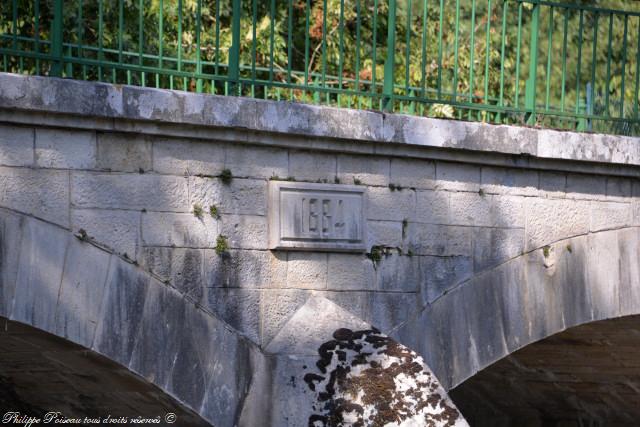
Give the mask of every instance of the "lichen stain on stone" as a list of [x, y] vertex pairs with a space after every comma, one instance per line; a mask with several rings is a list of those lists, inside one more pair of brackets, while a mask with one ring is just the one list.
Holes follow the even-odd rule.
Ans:
[[467, 426], [466, 422], [421, 358], [414, 352], [375, 329], [356, 331], [342, 328], [333, 333], [333, 339], [322, 344], [318, 349], [319, 359], [316, 363], [319, 373], [306, 373], [304, 380], [308, 387], [316, 396], [315, 413], [309, 416], [308, 427], [360, 427], [371, 426], [406, 427], [415, 426], [440, 427]]

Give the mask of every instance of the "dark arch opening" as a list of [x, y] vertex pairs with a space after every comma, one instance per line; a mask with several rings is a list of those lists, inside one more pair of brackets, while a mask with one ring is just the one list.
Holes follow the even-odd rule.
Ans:
[[[48, 412], [60, 412], [62, 416], [69, 418], [103, 419], [108, 416], [115, 418], [125, 417], [129, 420], [139, 417], [149, 419], [160, 417], [160, 424], [148, 424], [144, 425], [201, 426], [211, 425], [155, 386], [116, 363], [92, 351], [35, 328], [0, 317], [0, 417], [10, 411], [41, 418]], [[165, 418], [169, 414], [176, 414], [173, 422], [167, 423]]]
[[451, 397], [472, 427], [511, 427], [565, 427], [640, 426], [640, 315], [620, 318], [593, 322], [572, 328], [527, 346], [491, 365], [450, 391]]

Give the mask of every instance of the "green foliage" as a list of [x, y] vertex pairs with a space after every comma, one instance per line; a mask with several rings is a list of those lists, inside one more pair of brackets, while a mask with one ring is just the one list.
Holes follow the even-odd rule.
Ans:
[[226, 254], [229, 248], [227, 237], [223, 235], [218, 235], [216, 241], [215, 251], [217, 255], [221, 255]]
[[204, 210], [200, 204], [194, 204], [193, 207], [193, 212], [194, 216], [198, 218], [198, 219], [202, 219], [204, 214]]
[[225, 169], [220, 173], [219, 178], [223, 184], [228, 185], [230, 184], [233, 178], [232, 172], [228, 169]]
[[213, 217], [214, 219], [218, 219], [220, 218], [220, 214], [218, 209], [216, 205], [211, 205], [209, 208], [209, 212], [212, 218]]

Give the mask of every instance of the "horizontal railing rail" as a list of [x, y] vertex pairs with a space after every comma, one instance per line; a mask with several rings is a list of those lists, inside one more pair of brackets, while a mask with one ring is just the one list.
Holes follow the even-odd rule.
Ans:
[[4, 71], [203, 92], [381, 110], [411, 114], [498, 123], [517, 123], [578, 130], [638, 135], [640, 131], [640, 11], [624, 10], [625, 1], [609, 0], [620, 8], [602, 8], [596, 0], [568, 3], [537, 0], [29, 0], [1, 0], [0, 5], [0, 68]]

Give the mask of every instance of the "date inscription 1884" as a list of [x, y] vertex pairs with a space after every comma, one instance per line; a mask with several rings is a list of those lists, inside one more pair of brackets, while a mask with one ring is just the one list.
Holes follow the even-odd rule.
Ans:
[[364, 209], [364, 188], [356, 186], [324, 184], [298, 183], [271, 181], [269, 189], [269, 205], [270, 249], [343, 251], [361, 251], [365, 250]]

